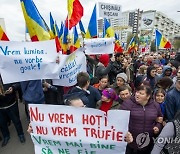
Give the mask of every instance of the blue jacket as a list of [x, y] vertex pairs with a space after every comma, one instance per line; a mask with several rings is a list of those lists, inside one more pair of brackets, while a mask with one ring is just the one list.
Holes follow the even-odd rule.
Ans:
[[178, 91], [175, 87], [167, 93], [165, 100], [165, 109], [167, 118], [169, 121], [173, 119], [177, 111], [180, 110], [180, 91]]
[[26, 103], [31, 104], [40, 104], [44, 103], [44, 95], [42, 85], [41, 80], [32, 80], [28, 81], [24, 81], [20, 83], [21, 85], [23, 95], [23, 99], [24, 99]]
[[[96, 108], [97, 101], [98, 102], [101, 98], [101, 96], [98, 90], [95, 88], [91, 86], [89, 86], [86, 92], [85, 90], [86, 93], [86, 96], [89, 101], [88, 100], [88, 104], [86, 104], [87, 107], [92, 108]], [[77, 87], [73, 87], [68, 93], [70, 94], [78, 92], [85, 91], [79, 87], [77, 86], [76, 86]]]

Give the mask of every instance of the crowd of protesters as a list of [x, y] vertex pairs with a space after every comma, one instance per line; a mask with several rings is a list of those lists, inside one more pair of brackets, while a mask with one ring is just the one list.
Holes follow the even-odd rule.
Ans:
[[[103, 54], [105, 55], [87, 56], [87, 72], [80, 72], [77, 76], [77, 85], [72, 87], [68, 87], [55, 86], [52, 84], [52, 80], [45, 80], [27, 81], [19, 83], [4, 85], [1, 79], [0, 82], [0, 128], [3, 138], [2, 146], [4, 146], [8, 143], [10, 136], [8, 129], [8, 122], [12, 121], [15, 126], [20, 142], [24, 143], [25, 139], [19, 115], [18, 104], [18, 100], [24, 101], [27, 117], [29, 121], [28, 104], [44, 104], [65, 105], [69, 105], [81, 107], [96, 108], [105, 112], [109, 110], [130, 110], [129, 132], [132, 136], [133, 140], [127, 145], [126, 152], [128, 154], [146, 154], [153, 153], [157, 154], [161, 152], [167, 153], [171, 153], [173, 148], [171, 147], [176, 147], [177, 153], [180, 153], [179, 143], [174, 142], [170, 144], [166, 143], [162, 144], [154, 143], [154, 139], [160, 136], [166, 137], [166, 132], [173, 129], [173, 132], [167, 133], [167, 137], [180, 138], [180, 118], [179, 114], [180, 106], [180, 53], [166, 52], [135, 53], [131, 54], [127, 53], [117, 53], [113, 55]], [[72, 103], [72, 100], [76, 101], [76, 103]]]

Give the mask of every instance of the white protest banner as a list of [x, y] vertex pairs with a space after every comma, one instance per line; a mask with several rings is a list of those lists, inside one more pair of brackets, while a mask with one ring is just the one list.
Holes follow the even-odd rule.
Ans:
[[129, 117], [130, 113], [129, 111], [119, 110], [109, 110], [107, 114], [100, 110], [87, 108], [67, 106], [63, 106], [59, 105], [57, 106], [53, 105], [33, 104], [29, 104], [30, 118], [33, 130], [33, 133], [31, 133], [31, 137], [35, 146], [35, 154], [101, 154], [99, 153], [108, 154], [124, 154], [126, 147], [127, 143], [124, 141], [124, 137], [128, 130]]
[[59, 73], [59, 79], [57, 80], [53, 80], [53, 85], [68, 86], [72, 86], [76, 84], [77, 83], [77, 79], [76, 78], [78, 73], [81, 72], [86, 72], [86, 58], [84, 52], [83, 53], [84, 48], [80, 48], [76, 50], [76, 51], [69, 55], [62, 55], [60, 56]]
[[84, 41], [85, 47], [84, 45], [85, 49], [86, 47], [85, 54], [89, 55], [94, 54], [110, 54], [114, 53], [114, 38], [96, 38], [94, 39], [85, 39]]
[[106, 3], [102, 2], [97, 3], [99, 4], [99, 17], [110, 19], [111, 18], [115, 19], [119, 19], [121, 16], [121, 5], [113, 4]]
[[56, 62], [57, 55], [55, 43], [55, 40], [48, 40], [50, 41], [32, 42], [24, 42], [4, 41], [0, 41], [0, 70], [3, 81], [4, 84], [9, 83], [21, 81], [39, 79], [53, 79], [51, 78], [57, 79], [58, 77], [58, 65]]

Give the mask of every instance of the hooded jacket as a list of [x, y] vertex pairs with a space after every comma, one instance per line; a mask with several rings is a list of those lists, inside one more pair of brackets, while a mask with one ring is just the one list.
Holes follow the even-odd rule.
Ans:
[[[170, 66], [166, 65], [162, 67], [164, 68], [163, 69], [162, 73], [161, 78], [164, 77], [165, 77], [165, 71], [169, 70], [167, 69], [171, 70], [172, 73], [172, 68]], [[170, 77], [171, 77], [171, 76], [170, 75]]]

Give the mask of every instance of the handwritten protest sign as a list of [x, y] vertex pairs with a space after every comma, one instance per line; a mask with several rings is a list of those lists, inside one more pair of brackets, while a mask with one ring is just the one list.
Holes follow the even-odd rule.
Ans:
[[51, 78], [57, 79], [58, 77], [58, 64], [56, 64], [57, 53], [56, 51], [55, 40], [48, 40], [50, 41], [32, 42], [22, 42], [4, 41], [0, 41], [0, 70], [3, 81], [3, 83], [10, 83], [20, 81], [30, 80], [37, 79], [53, 79]]
[[67, 106], [41, 105], [33, 104], [29, 104], [30, 118], [33, 129], [31, 136], [35, 146], [35, 153], [38, 154], [101, 154], [99, 153], [108, 154], [125, 154], [126, 144], [124, 141], [124, 137], [128, 130], [129, 115], [129, 111], [117, 110], [112, 110], [108, 111], [107, 115], [102, 111], [94, 109], [86, 108], [79, 108]]
[[112, 54], [114, 51], [114, 42], [113, 44], [114, 38], [97, 38], [95, 39], [85, 39], [84, 42], [85, 46], [84, 47], [86, 48], [85, 52], [87, 55], [96, 54]]
[[86, 72], [86, 58], [84, 53], [83, 52], [84, 49], [83, 48], [79, 48], [79, 49], [75, 51], [75, 52], [70, 55], [61, 55], [59, 69], [59, 79], [57, 80], [53, 80], [53, 85], [70, 86], [72, 86], [76, 84], [77, 83], [77, 79], [76, 78], [78, 73], [83, 71]]

